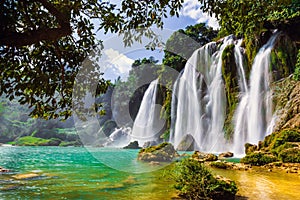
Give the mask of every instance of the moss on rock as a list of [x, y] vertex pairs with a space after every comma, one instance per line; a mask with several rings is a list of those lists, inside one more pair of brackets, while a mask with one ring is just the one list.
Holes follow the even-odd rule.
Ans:
[[264, 165], [273, 162], [277, 161], [299, 163], [300, 161], [300, 129], [286, 129], [279, 132], [275, 132], [268, 136], [261, 142], [259, 146], [248, 144], [245, 145], [246, 149], [246, 153], [247, 155], [243, 158], [241, 160], [242, 163], [257, 165]]
[[238, 101], [239, 87], [237, 66], [235, 62], [234, 50], [235, 46], [236, 45], [232, 44], [227, 46], [224, 50], [222, 54], [222, 73], [224, 81], [227, 100], [227, 104], [226, 117], [224, 127], [225, 135], [227, 138], [231, 138], [234, 129], [233, 128], [232, 121], [233, 117]]
[[278, 161], [278, 160], [275, 156], [270, 154], [266, 154], [262, 152], [254, 152], [247, 155], [239, 161], [242, 163], [255, 165], [259, 166], [274, 162]]
[[174, 147], [172, 144], [168, 143], [165, 142], [156, 146], [152, 146], [144, 149], [141, 149], [138, 154], [138, 160], [140, 160], [148, 162], [154, 161], [163, 162], [169, 162], [173, 160], [174, 158], [179, 156], [179, 155], [174, 148]]
[[273, 79], [274, 81], [282, 79], [282, 78], [287, 77], [294, 72], [295, 68], [297, 53], [297, 49], [295, 44], [288, 36], [284, 34], [280, 34], [277, 39], [274, 48], [272, 49], [271, 56], [271, 63], [270, 67], [272, 72]]

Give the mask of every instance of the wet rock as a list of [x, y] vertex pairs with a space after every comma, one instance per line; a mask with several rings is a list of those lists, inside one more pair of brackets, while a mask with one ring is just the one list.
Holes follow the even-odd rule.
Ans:
[[200, 161], [214, 161], [218, 160], [218, 157], [216, 155], [209, 153], [205, 153], [197, 151], [196, 150], [192, 156], [192, 158], [193, 158]]
[[231, 152], [225, 152], [220, 154], [219, 154], [218, 158], [219, 156], [219, 160], [220, 159], [232, 157], [235, 155]]
[[138, 160], [140, 160], [148, 162], [154, 161], [155, 162], [171, 162], [174, 158], [179, 157], [179, 155], [172, 144], [168, 143], [162, 143], [162, 144], [155, 146], [150, 147], [143, 149], [141, 149], [138, 155]]
[[122, 148], [124, 149], [141, 149], [141, 147], [139, 147], [138, 141], [133, 141], [135, 142], [131, 142], [126, 146]]
[[194, 149], [195, 144], [195, 140], [193, 136], [189, 134], [186, 134], [181, 141], [178, 146], [176, 150], [181, 151], [193, 151]]

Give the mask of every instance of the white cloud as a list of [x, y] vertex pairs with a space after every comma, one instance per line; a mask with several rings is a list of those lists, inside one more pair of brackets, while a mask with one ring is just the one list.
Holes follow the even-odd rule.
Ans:
[[104, 50], [103, 59], [104, 60], [102, 64], [105, 65], [104, 76], [107, 79], [113, 80], [119, 77], [119, 76], [123, 79], [127, 78], [132, 64], [134, 61], [134, 60], [129, 58], [125, 55], [116, 50], [110, 48], [106, 50]]
[[183, 9], [182, 10], [181, 15], [189, 17], [197, 21], [197, 23], [205, 23], [209, 26], [215, 29], [219, 29], [219, 25], [217, 19], [214, 17], [210, 17], [207, 13], [203, 13], [201, 9], [200, 10], [201, 4], [196, 0], [185, 0], [183, 5]]

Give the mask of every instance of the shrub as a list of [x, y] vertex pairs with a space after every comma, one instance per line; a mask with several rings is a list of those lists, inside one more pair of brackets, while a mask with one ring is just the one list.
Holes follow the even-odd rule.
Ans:
[[300, 142], [300, 133], [298, 131], [294, 130], [285, 130], [281, 132], [280, 133], [277, 138], [276, 138], [272, 147], [273, 149], [279, 147], [281, 145], [282, 145], [287, 142]]
[[282, 161], [282, 162], [299, 163], [300, 163], [300, 149], [298, 148], [289, 148], [291, 149], [286, 149], [280, 152], [279, 157]]
[[277, 158], [275, 156], [262, 153], [263, 152], [254, 152], [247, 155], [239, 161], [242, 163], [255, 165], [259, 166], [267, 164], [273, 162], [277, 161]]
[[140, 150], [139, 153], [152, 153], [161, 149], [165, 147], [171, 143], [163, 142], [165, 143], [158, 144], [160, 145], [152, 146], [148, 147]]
[[210, 165], [213, 167], [223, 169], [227, 169], [228, 166], [227, 165], [225, 162], [212, 162]]
[[214, 177], [210, 171], [201, 163], [193, 159], [187, 158], [178, 163], [177, 162], [174, 173], [174, 178], [176, 182], [175, 187], [179, 191], [179, 195], [187, 199], [234, 199], [236, 193], [238, 189], [235, 183], [231, 181], [220, 180]]

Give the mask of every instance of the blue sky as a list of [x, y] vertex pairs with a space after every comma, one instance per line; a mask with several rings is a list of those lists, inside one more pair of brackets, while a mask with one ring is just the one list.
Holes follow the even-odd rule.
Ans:
[[[136, 43], [130, 47], [125, 48], [122, 40], [122, 36], [115, 35], [109, 34], [105, 35], [100, 31], [97, 36], [104, 41], [104, 46], [103, 55], [99, 63], [101, 71], [104, 71], [104, 78], [114, 81], [119, 75], [124, 81], [127, 78], [129, 70], [131, 69], [131, 65], [136, 59], [141, 58], [148, 57], [152, 56], [161, 61], [163, 54], [162, 49], [158, 49], [154, 51], [145, 50], [145, 45], [148, 44], [147, 39], [143, 39], [143, 43], [141, 44]], [[189, 25], [194, 25], [198, 23], [205, 23], [209, 26], [213, 27], [214, 29], [218, 29], [218, 24], [216, 19], [207, 15], [200, 10], [200, 3], [196, 0], [185, 0], [183, 7], [180, 12], [179, 17], [169, 17], [164, 20], [164, 28], [162, 31], [156, 28], [155, 32], [159, 34], [164, 42], [169, 38], [172, 33], [179, 29], [183, 29]]]

